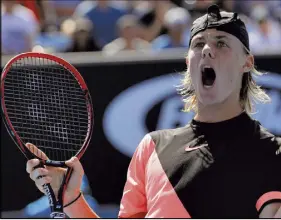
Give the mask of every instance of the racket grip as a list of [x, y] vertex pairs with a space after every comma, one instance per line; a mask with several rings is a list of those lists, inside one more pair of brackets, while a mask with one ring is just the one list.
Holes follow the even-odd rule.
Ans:
[[60, 167], [67, 167], [67, 166], [64, 161], [53, 161], [49, 160], [43, 161], [41, 159], [40, 163], [33, 168], [34, 169], [41, 167], [42, 168], [43, 168], [45, 164], [47, 166]]
[[44, 165], [56, 167], [67, 167], [64, 161], [56, 161], [46, 160], [45, 162], [44, 160]]

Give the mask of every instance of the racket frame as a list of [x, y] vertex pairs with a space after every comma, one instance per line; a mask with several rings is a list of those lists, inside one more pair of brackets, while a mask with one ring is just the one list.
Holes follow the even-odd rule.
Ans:
[[[93, 128], [93, 111], [91, 98], [90, 93], [85, 82], [83, 78], [76, 68], [69, 63], [63, 59], [53, 55], [49, 54], [33, 52], [28, 52], [26, 53], [22, 53], [12, 58], [4, 67], [1, 76], [1, 106], [2, 110], [1, 112], [4, 124], [9, 134], [12, 138], [15, 143], [24, 155], [28, 160], [36, 158], [40, 160], [40, 164], [36, 167], [52, 166], [57, 167], [67, 167], [64, 161], [45, 160], [32, 153], [25, 145], [17, 133], [12, 124], [9, 118], [5, 103], [5, 96], [4, 92], [5, 86], [5, 78], [13, 64], [19, 60], [25, 58], [38, 58], [47, 59], [53, 61], [67, 69], [75, 78], [84, 92], [85, 97], [87, 101], [88, 117], [88, 131], [84, 142], [80, 149], [75, 156], [80, 159], [86, 150], [90, 142], [92, 134]], [[50, 184], [44, 184], [43, 186], [45, 193], [48, 197], [49, 203], [51, 210], [50, 218], [65, 218], [65, 214], [63, 212], [63, 196], [68, 182], [71, 176], [72, 168], [67, 168], [67, 171], [65, 175], [61, 186], [58, 193], [58, 198], [57, 200]]]

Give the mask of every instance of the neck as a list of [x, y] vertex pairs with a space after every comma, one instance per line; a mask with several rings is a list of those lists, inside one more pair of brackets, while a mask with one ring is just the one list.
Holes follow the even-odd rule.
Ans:
[[104, 1], [99, 1], [98, 4], [98, 8], [101, 10], [107, 10], [108, 6], [108, 2], [103, 0]]
[[226, 103], [229, 101], [225, 101], [224, 103], [212, 105], [213, 106], [203, 106], [203, 105], [199, 103], [198, 106], [198, 111], [194, 119], [198, 121], [205, 122], [209, 122], [211, 123], [223, 121], [233, 118], [237, 116], [243, 112], [243, 110], [239, 102], [234, 102]]
[[133, 39], [127, 39], [125, 40], [126, 44], [125, 49], [127, 49], [131, 50], [135, 49], [133, 42]]

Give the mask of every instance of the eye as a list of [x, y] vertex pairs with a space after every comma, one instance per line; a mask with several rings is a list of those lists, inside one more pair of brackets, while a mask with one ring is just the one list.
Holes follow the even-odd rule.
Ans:
[[219, 48], [223, 47], [227, 47], [227, 44], [226, 43], [222, 41], [218, 41], [217, 44], [217, 45]]
[[198, 42], [196, 43], [195, 43], [194, 47], [196, 47], [203, 48], [205, 44], [204, 42]]

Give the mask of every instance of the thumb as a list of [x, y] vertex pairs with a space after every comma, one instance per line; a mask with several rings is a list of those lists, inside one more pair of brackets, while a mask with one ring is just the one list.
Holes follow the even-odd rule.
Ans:
[[73, 168], [73, 171], [72, 175], [78, 174], [80, 177], [80, 175], [82, 176], [84, 175], [84, 171], [82, 165], [77, 157], [72, 157], [71, 159], [66, 161], [65, 163], [68, 167]]

